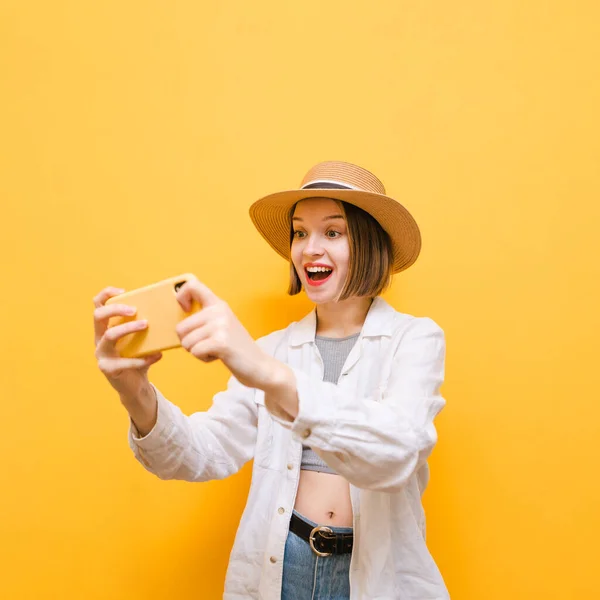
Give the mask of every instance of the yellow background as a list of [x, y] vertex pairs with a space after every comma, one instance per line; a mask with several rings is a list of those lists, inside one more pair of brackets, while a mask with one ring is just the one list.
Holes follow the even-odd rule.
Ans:
[[[302, 317], [311, 308], [304, 297], [286, 297], [287, 267], [254, 230], [246, 209], [260, 195], [295, 186], [313, 163], [331, 159], [353, 161], [379, 174], [391, 195], [404, 202], [422, 227], [423, 251], [416, 265], [398, 277], [386, 297], [399, 310], [436, 319], [447, 335], [446, 408], [438, 418], [439, 442], [431, 459], [432, 479], [423, 499], [428, 519], [428, 544], [455, 600], [588, 599], [597, 593], [600, 486], [598, 479], [600, 401], [597, 389], [599, 306], [600, 9], [593, 1], [331, 2], [53, 1], [3, 0], [0, 4], [0, 248], [1, 254], [0, 409], [0, 597], [4, 599], [219, 599], [229, 553], [249, 485], [249, 466], [228, 480], [201, 485], [159, 481], [136, 463], [127, 445], [127, 415], [95, 365], [92, 332], [92, 297], [107, 284], [131, 289], [190, 269], [227, 300], [255, 337]], [[151, 371], [153, 381], [186, 412], [206, 409], [229, 375], [221, 364], [205, 365], [176, 349]]]

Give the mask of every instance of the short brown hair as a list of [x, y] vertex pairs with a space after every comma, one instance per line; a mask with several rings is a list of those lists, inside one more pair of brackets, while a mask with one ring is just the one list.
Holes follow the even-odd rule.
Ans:
[[[349, 241], [349, 267], [347, 279], [338, 301], [342, 301], [354, 296], [374, 298], [379, 295], [389, 287], [393, 273], [393, 249], [390, 237], [377, 221], [369, 213], [354, 205], [342, 201], [336, 200], [343, 212], [347, 224]], [[288, 295], [297, 295], [302, 289], [302, 283], [290, 258], [290, 283], [288, 291]], [[294, 238], [292, 219], [297, 203], [291, 209], [289, 214], [290, 228], [290, 249]]]

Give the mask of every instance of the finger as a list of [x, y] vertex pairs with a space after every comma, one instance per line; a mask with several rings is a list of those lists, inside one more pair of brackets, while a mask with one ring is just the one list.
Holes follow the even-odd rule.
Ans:
[[146, 361], [146, 367], [148, 367], [156, 363], [161, 360], [163, 356], [161, 352], [157, 354], [149, 355], [141, 358]]
[[137, 311], [136, 307], [123, 304], [110, 304], [108, 305], [104, 305], [99, 307], [94, 310], [94, 318], [100, 321], [107, 320], [111, 317], [116, 316], [123, 316], [127, 317], [135, 315]]
[[211, 362], [219, 358], [216, 353], [212, 340], [209, 338], [198, 342], [190, 349], [190, 353], [197, 358], [205, 362]]
[[97, 356], [114, 356], [116, 353], [115, 345], [117, 341], [126, 335], [146, 329], [148, 325], [147, 320], [137, 320], [112, 327], [107, 329], [98, 343], [96, 353]]
[[192, 308], [193, 301], [197, 302], [203, 307], [207, 307], [218, 303], [220, 299], [212, 290], [195, 278], [193, 279], [190, 278], [182, 287], [178, 292], [176, 296], [184, 311], [189, 312]]
[[212, 356], [208, 355], [210, 356], [205, 356], [199, 359], [200, 360], [203, 362], [208, 363], [209, 363], [219, 359], [218, 358], [217, 356]]
[[123, 358], [103, 357], [98, 359], [98, 366], [103, 373], [108, 376], [112, 376], [117, 375], [120, 371], [136, 369], [143, 369], [152, 365], [159, 361], [162, 357], [162, 355], [153, 355], [148, 357], [138, 358]]
[[205, 325], [202, 327], [192, 329], [189, 333], [181, 337], [181, 343], [182, 347], [189, 351], [193, 348], [193, 346], [199, 342], [209, 338], [211, 334], [211, 329], [210, 325]]
[[114, 304], [110, 305], [105, 305], [98, 307], [94, 310], [94, 328], [96, 345], [108, 327], [109, 319], [116, 316], [132, 317], [137, 313], [136, 309], [137, 308], [121, 304]]
[[152, 362], [159, 360], [163, 356], [162, 352], [158, 352], [160, 353], [155, 353], [139, 357], [140, 359]]
[[93, 301], [95, 306], [98, 307], [104, 305], [107, 300], [111, 297], [117, 296], [122, 294], [126, 291], [124, 289], [110, 286], [104, 289], [98, 294], [94, 297]]
[[176, 332], [181, 340], [188, 334], [195, 329], [199, 329], [207, 324], [207, 318], [210, 314], [203, 310], [202, 311], [195, 313], [179, 322], [176, 326]]

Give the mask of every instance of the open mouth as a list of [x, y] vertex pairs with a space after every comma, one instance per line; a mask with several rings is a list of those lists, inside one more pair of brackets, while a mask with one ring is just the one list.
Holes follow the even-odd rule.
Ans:
[[314, 286], [321, 285], [327, 281], [331, 276], [333, 272], [333, 268], [323, 267], [306, 267], [305, 271], [307, 278], [307, 284]]

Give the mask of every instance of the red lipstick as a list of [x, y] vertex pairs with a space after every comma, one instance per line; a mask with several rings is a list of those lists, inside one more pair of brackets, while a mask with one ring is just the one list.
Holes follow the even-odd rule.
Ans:
[[[332, 275], [334, 270], [332, 266], [327, 264], [321, 263], [304, 263], [305, 275], [306, 283], [312, 287], [317, 287], [322, 285], [330, 279]], [[320, 280], [314, 281], [309, 277], [307, 269], [309, 267], [323, 267], [331, 269], [330, 274], [325, 278]]]

